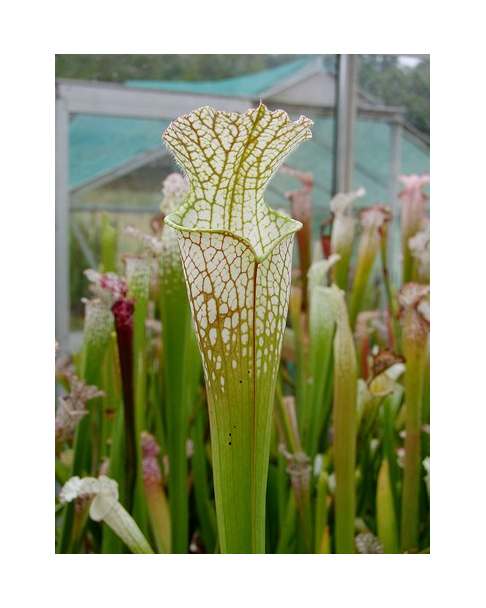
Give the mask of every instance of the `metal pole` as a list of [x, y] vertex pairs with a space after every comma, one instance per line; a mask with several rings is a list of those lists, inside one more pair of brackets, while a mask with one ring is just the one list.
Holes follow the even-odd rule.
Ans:
[[400, 262], [401, 250], [400, 213], [399, 201], [397, 195], [399, 188], [398, 177], [400, 173], [401, 161], [401, 143], [403, 135], [403, 127], [401, 122], [397, 121], [390, 125], [391, 131], [390, 177], [389, 186], [389, 202], [392, 212], [391, 236], [388, 240], [388, 267], [390, 275], [390, 281], [398, 285], [400, 280], [399, 272], [402, 266]]
[[354, 187], [354, 150], [357, 101], [357, 88], [358, 56], [350, 54], [337, 55], [336, 111], [335, 116], [335, 146], [333, 180], [333, 194], [352, 191]]
[[69, 352], [70, 307], [69, 302], [69, 190], [68, 186], [69, 172], [69, 113], [63, 99], [56, 98], [55, 134], [56, 154], [55, 189], [55, 316], [55, 324], [56, 338], [60, 346], [60, 353], [66, 356]]

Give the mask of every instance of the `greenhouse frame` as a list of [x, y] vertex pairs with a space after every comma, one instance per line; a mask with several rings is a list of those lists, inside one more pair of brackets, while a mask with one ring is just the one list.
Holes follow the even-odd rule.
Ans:
[[[73, 213], [77, 211], [92, 212], [110, 210], [115, 213], [124, 211], [115, 204], [106, 209], [101, 205], [89, 206], [77, 203], [80, 196], [94, 191], [155, 162], [159, 162], [166, 174], [160, 173], [160, 181], [177, 168], [161, 140], [162, 131], [176, 118], [201, 106], [209, 106], [229, 112], [242, 112], [262, 102], [271, 109], [282, 108], [294, 117], [304, 114], [314, 121], [313, 138], [286, 161], [294, 168], [312, 172], [314, 180], [313, 200], [317, 219], [323, 219], [333, 194], [365, 187], [366, 195], [360, 203], [364, 206], [378, 202], [390, 205], [393, 212], [397, 211], [398, 175], [429, 173], [429, 140], [405, 121], [403, 108], [385, 106], [359, 90], [357, 83], [358, 55], [337, 55], [335, 70], [325, 63], [324, 56], [311, 55], [284, 65], [257, 73], [212, 82], [130, 81], [120, 84], [61, 79], [56, 80], [56, 337], [63, 350], [72, 351], [70, 300], [70, 233], [78, 240], [87, 261], [97, 262], [76, 226]], [[267, 202], [274, 207], [286, 209], [286, 193], [297, 186], [292, 176], [281, 174], [271, 182], [266, 195]], [[144, 207], [135, 203], [130, 211], [157, 214], [157, 205]], [[390, 238], [390, 259], [397, 255]], [[420, 59], [429, 55], [414, 55]]]

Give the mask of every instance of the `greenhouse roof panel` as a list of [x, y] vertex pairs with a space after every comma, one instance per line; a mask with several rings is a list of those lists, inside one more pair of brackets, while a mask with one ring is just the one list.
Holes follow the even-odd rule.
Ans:
[[99, 116], [91, 115], [76, 115], [72, 120], [70, 126], [70, 188], [74, 189], [103, 175], [107, 174], [132, 160], [136, 156], [151, 150], [162, 149], [161, 135], [168, 125], [170, 121]]
[[258, 96], [282, 81], [292, 77], [314, 62], [307, 57], [277, 67], [268, 69], [255, 73], [213, 81], [163, 81], [129, 80], [124, 83], [128, 86], [140, 87], [168, 91], [189, 92], [228, 95]]
[[[151, 154], [166, 154], [166, 149], [160, 138], [170, 121], [135, 118], [120, 118], [109, 116], [82, 115], [74, 116], [70, 126], [70, 186], [72, 190], [106, 177], [106, 181], [135, 165], [134, 159], [143, 164], [144, 155], [148, 159]], [[319, 65], [315, 56], [303, 56], [302, 59], [256, 73], [215, 81], [184, 82], [131, 80], [125, 84], [134, 87], [141, 87], [168, 92], [197, 93], [203, 98], [207, 95], [225, 95], [257, 100], [267, 91], [276, 90], [281, 86], [299, 86], [300, 81], [318, 70]], [[355, 169], [354, 182], [355, 188], [364, 187], [367, 193], [359, 202], [360, 206], [372, 205], [376, 202], [388, 204], [390, 185], [391, 129], [388, 123], [358, 117], [355, 136]], [[307, 115], [314, 120], [311, 140], [297, 150], [287, 161], [287, 165], [314, 173], [314, 198], [316, 206], [320, 208], [328, 204], [331, 195], [334, 131], [333, 117], [315, 117], [311, 112]], [[405, 134], [401, 138], [401, 161], [400, 172], [405, 174], [429, 172], [429, 154]], [[269, 204], [281, 205], [287, 191], [297, 188], [299, 184], [289, 176], [278, 174], [266, 190]]]
[[[160, 137], [168, 125], [168, 121], [77, 115], [70, 124], [70, 187], [75, 189], [129, 162], [138, 155], [148, 151], [160, 150], [161, 154], [165, 153], [165, 147]], [[356, 141], [355, 188], [365, 187], [367, 195], [359, 201], [362, 205], [378, 202], [387, 203], [389, 183], [390, 134], [389, 125], [368, 121], [357, 122]], [[331, 195], [332, 179], [332, 142], [333, 118], [313, 118], [314, 122], [312, 129], [313, 137], [287, 159], [289, 166], [313, 173], [315, 185], [315, 201], [317, 206], [327, 204]], [[404, 137], [402, 141], [401, 173], [421, 173], [429, 171], [429, 156]], [[293, 178], [278, 174], [270, 184], [267, 195], [269, 203], [275, 203], [289, 191], [299, 186]]]

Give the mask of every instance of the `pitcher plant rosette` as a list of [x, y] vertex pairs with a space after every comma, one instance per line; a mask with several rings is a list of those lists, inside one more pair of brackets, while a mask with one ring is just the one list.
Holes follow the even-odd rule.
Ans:
[[262, 104], [240, 115], [203, 107], [177, 119], [168, 127], [163, 137], [189, 180], [189, 193], [182, 205], [165, 218], [165, 223], [177, 232], [190, 304], [205, 374], [211, 434], [215, 498], [221, 553], [265, 553], [265, 499], [268, 468], [273, 401], [288, 307], [294, 234], [302, 227], [301, 223], [268, 208], [263, 196], [267, 184], [287, 155], [299, 144], [310, 137], [312, 121], [302, 116], [294, 123], [283, 110], [270, 111]]

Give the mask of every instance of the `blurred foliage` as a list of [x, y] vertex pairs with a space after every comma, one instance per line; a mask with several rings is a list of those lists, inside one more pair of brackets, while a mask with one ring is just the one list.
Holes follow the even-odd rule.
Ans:
[[73, 78], [99, 81], [122, 82], [128, 79], [168, 80], [215, 80], [250, 73], [277, 66], [302, 57], [302, 55], [190, 55], [56, 55], [55, 63], [56, 77]]
[[430, 133], [430, 60], [418, 60], [415, 65], [401, 62], [397, 55], [360, 55], [359, 83], [360, 87], [386, 104], [405, 108], [405, 119], [422, 132], [428, 134]]

